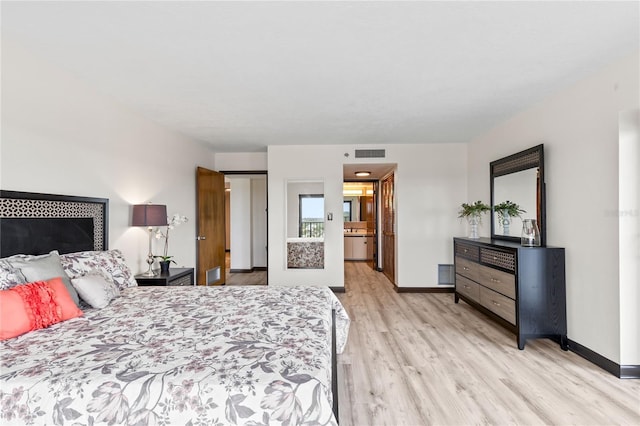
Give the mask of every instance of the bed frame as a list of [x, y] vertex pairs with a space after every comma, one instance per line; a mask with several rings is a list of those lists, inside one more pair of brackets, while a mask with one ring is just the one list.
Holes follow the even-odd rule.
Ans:
[[108, 250], [108, 199], [10, 191], [0, 190], [0, 258], [22, 253], [38, 255], [48, 253], [52, 250], [58, 250], [60, 254], [91, 250]]

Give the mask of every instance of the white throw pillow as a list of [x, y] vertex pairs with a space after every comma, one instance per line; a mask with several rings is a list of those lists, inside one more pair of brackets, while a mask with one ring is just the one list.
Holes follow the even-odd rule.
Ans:
[[109, 304], [114, 298], [118, 297], [120, 293], [118, 288], [115, 283], [99, 271], [92, 271], [84, 275], [71, 279], [71, 283], [76, 290], [82, 300], [86, 302], [94, 308], [103, 308]]

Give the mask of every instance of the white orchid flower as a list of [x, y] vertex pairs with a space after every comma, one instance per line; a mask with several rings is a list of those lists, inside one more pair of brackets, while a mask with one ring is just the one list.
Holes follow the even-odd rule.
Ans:
[[165, 234], [159, 228], [156, 230], [155, 237], [157, 239], [165, 239], [164, 249], [164, 253], [163, 258], [168, 258], [173, 256], [168, 256], [169, 230], [173, 229], [177, 226], [188, 221], [188, 217], [176, 213], [171, 217], [167, 217], [167, 226]]

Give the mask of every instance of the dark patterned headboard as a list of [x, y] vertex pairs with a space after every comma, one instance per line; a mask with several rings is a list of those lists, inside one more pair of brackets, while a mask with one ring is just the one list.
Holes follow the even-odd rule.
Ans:
[[18, 254], [43, 254], [57, 249], [60, 254], [90, 250], [106, 250], [108, 246], [108, 199], [9, 191], [0, 190], [0, 258]]

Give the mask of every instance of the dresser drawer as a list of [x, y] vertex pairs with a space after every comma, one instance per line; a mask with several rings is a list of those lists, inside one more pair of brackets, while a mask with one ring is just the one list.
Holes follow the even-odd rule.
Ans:
[[479, 292], [480, 294], [480, 304], [498, 315], [514, 325], [516, 324], [516, 318], [515, 301], [490, 289], [480, 286]]
[[516, 299], [515, 282], [515, 275], [482, 265], [477, 265], [479, 272], [479, 279], [477, 281], [484, 286], [496, 291], [512, 299]]
[[480, 251], [480, 261], [487, 264], [494, 265], [498, 267], [503, 268], [507, 270], [515, 272], [516, 266], [516, 257], [515, 253], [489, 249], [487, 248], [481, 248]]
[[481, 270], [480, 272], [481, 265], [479, 264], [463, 258], [459, 256], [455, 256], [455, 273], [473, 280], [476, 281], [480, 281], [481, 277]]
[[480, 249], [478, 246], [456, 242], [454, 249], [454, 254], [458, 257], [463, 257], [475, 261], [479, 261], [480, 257]]
[[481, 287], [476, 283], [460, 275], [456, 275], [456, 280], [455, 289], [458, 293], [478, 302], [480, 298], [479, 292]]

